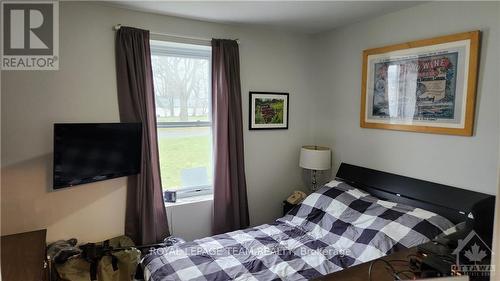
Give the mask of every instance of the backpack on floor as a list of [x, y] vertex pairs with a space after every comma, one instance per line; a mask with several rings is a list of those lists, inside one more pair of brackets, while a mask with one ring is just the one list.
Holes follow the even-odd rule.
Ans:
[[133, 280], [137, 266], [140, 260], [140, 251], [134, 247], [133, 241], [128, 236], [120, 236], [98, 243], [90, 243], [80, 246], [83, 252], [81, 256], [77, 258], [68, 259], [64, 264], [56, 264], [55, 267], [61, 281], [129, 281]]

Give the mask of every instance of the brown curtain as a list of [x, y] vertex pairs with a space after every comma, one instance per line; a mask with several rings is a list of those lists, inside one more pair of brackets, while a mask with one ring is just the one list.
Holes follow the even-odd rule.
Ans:
[[157, 140], [155, 107], [149, 36], [149, 31], [127, 27], [122, 27], [117, 31], [116, 40], [116, 64], [118, 99], [121, 122], [142, 122], [142, 146], [141, 173], [128, 179], [125, 225], [125, 234], [133, 239], [135, 243], [141, 245], [159, 242], [169, 235], [168, 225], [161, 186]]
[[249, 226], [249, 220], [244, 163], [243, 134], [240, 75], [239, 50], [236, 41], [230, 40], [212, 39], [212, 112], [214, 128], [214, 159], [215, 163], [214, 176], [214, 219], [213, 230], [214, 234], [218, 234], [247, 227]]

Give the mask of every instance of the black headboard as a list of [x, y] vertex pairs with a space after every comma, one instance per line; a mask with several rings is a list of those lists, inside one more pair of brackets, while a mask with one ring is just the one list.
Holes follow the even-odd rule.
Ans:
[[335, 177], [357, 188], [362, 189], [375, 196], [381, 199], [408, 205], [428, 210], [447, 218], [454, 223], [458, 223], [466, 220], [468, 214], [474, 204], [483, 199], [494, 196], [486, 194], [416, 179], [348, 164], [342, 162]]

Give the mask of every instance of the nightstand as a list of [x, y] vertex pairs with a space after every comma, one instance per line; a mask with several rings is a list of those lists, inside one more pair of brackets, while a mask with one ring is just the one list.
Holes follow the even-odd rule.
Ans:
[[283, 216], [284, 216], [294, 207], [298, 205], [296, 204], [292, 204], [285, 200], [283, 202]]
[[[371, 261], [364, 263], [339, 271], [314, 279], [316, 281], [332, 281], [336, 280], [349, 281], [365, 281], [369, 280], [368, 272], [371, 262]], [[394, 279], [388, 272], [384, 267], [383, 263], [379, 263], [374, 265], [372, 275], [372, 280], [381, 281], [394, 281]], [[389, 261], [394, 260], [408, 260], [408, 256], [416, 254], [416, 247], [400, 251], [394, 253], [381, 258], [383, 260]], [[404, 271], [409, 270], [408, 264], [400, 262], [394, 262], [395, 268], [399, 271]]]
[[36, 281], [43, 280], [49, 280], [49, 272], [48, 263], [46, 259], [46, 229], [3, 236], [1, 238], [1, 274], [2, 280], [7, 281], [32, 280]]
[[[371, 280], [376, 281], [394, 281], [395, 279], [385, 267], [384, 262], [378, 262], [370, 261], [347, 268], [343, 270], [328, 274], [313, 280], [316, 281], [335, 281], [339, 280], [346, 281], [365, 281], [369, 280], [369, 269], [371, 264], [373, 263]], [[430, 272], [421, 272], [421, 266], [415, 265], [415, 257], [420, 256], [417, 253], [417, 247], [412, 248], [406, 249], [388, 255], [377, 260], [383, 260], [389, 262], [394, 267], [395, 271], [406, 274], [407, 274], [406, 278], [402, 273], [400, 276], [403, 280], [417, 280], [421, 279], [430, 280], [426, 278], [443, 278], [430, 275]], [[470, 280], [488, 280], [486, 279], [475, 279], [471, 278]], [[458, 279], [452, 279], [457, 281], [462, 279]], [[410, 257], [414, 257], [411, 260]]]

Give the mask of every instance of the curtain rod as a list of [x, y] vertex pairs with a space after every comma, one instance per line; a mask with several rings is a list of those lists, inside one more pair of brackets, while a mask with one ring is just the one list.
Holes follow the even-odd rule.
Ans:
[[[164, 33], [154, 32], [150, 31], [150, 34], [156, 35], [169, 37], [176, 38], [192, 40], [200, 41], [204, 41], [209, 43], [213, 40], [210, 38], [197, 37], [189, 36], [185, 36], [181, 35]], [[113, 27], [113, 28], [116, 32], [117, 31], [121, 28], [122, 25], [121, 24], [118, 24]], [[235, 39], [235, 41], [239, 44], [240, 44], [239, 39]]]

